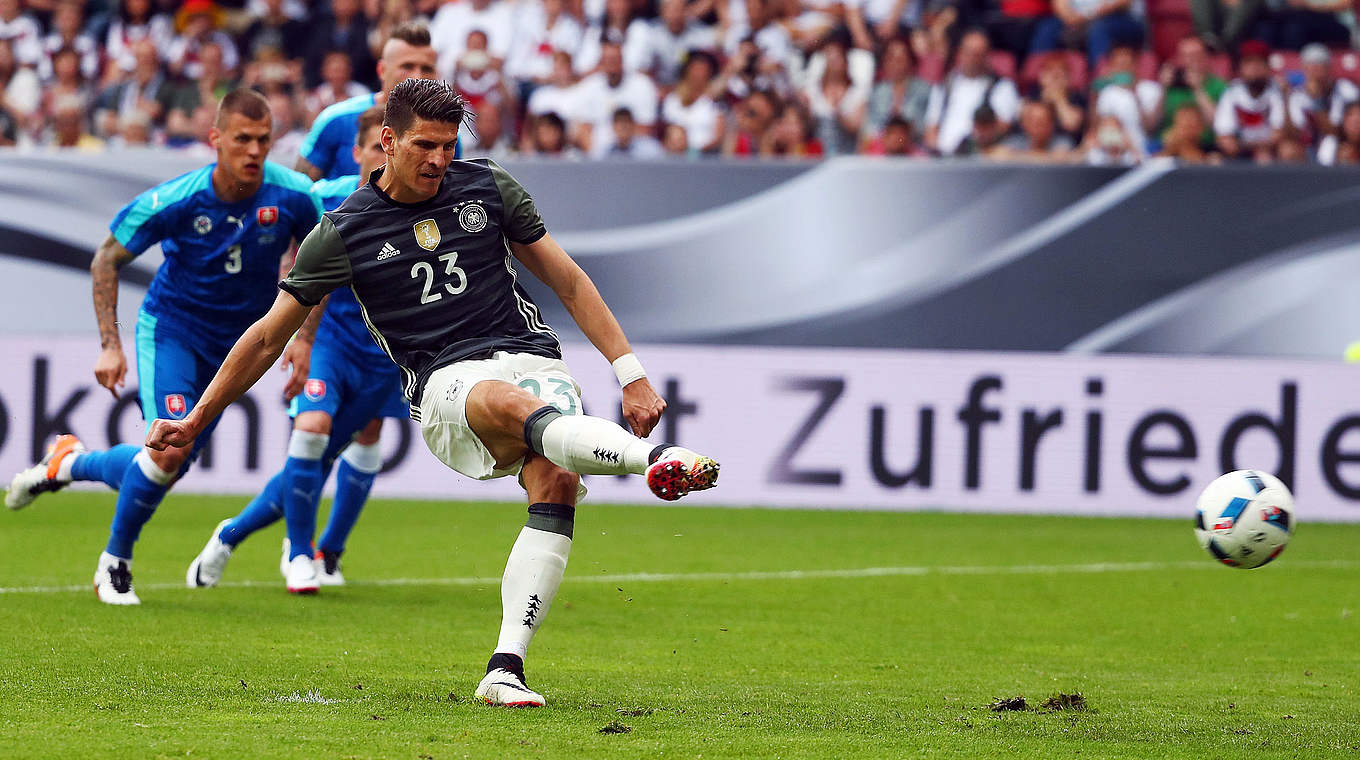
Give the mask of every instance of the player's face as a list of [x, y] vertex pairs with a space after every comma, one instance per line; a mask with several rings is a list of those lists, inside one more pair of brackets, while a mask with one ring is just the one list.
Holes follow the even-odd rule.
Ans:
[[268, 117], [260, 120], [253, 120], [239, 113], [228, 114], [225, 126], [221, 130], [214, 126], [209, 133], [209, 142], [217, 151], [218, 163], [232, 177], [242, 184], [252, 184], [262, 180], [265, 159], [272, 144], [272, 119]]
[[436, 194], [445, 171], [453, 159], [457, 142], [458, 124], [416, 118], [410, 128], [399, 137], [390, 127], [384, 126], [381, 132], [388, 170], [392, 172], [394, 182], [407, 189], [414, 198], [426, 199]]
[[397, 38], [388, 42], [384, 48], [382, 57], [378, 64], [378, 74], [381, 80], [384, 92], [389, 92], [398, 84], [407, 79], [435, 79], [436, 54], [432, 46], [416, 47]]
[[386, 155], [381, 138], [382, 130], [381, 124], [371, 127], [359, 142], [354, 146], [353, 157], [360, 170], [359, 174], [361, 182], [365, 182], [372, 173], [386, 161]]

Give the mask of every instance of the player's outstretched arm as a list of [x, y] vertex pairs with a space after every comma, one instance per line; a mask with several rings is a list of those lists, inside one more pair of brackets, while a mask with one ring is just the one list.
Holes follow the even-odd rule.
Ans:
[[181, 421], [158, 419], [153, 422], [145, 445], [156, 450], [189, 445], [203, 428], [229, 405], [252, 387], [281, 354], [289, 339], [303, 323], [313, 307], [304, 306], [288, 293], [280, 292], [269, 312], [245, 331], [233, 347], [194, 409]]
[[[610, 363], [632, 351], [621, 327], [589, 277], [549, 234], [545, 234], [538, 241], [528, 244], [511, 243], [511, 247], [516, 257], [537, 277], [553, 290], [581, 330]], [[623, 410], [625, 418], [636, 435], [644, 438], [654, 428], [666, 406], [645, 376], [627, 384], [623, 389]]]
[[93, 284], [93, 303], [100, 336], [101, 352], [95, 364], [94, 371], [98, 384], [110, 390], [117, 399], [118, 387], [123, 385], [127, 370], [127, 365], [118, 330], [117, 313], [118, 289], [118, 270], [135, 257], [112, 234], [99, 245], [90, 266]]

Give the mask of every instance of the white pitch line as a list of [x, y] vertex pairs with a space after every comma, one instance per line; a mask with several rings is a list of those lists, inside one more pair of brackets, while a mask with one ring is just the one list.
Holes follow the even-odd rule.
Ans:
[[[1216, 564], [1207, 560], [1194, 561], [974, 566], [908, 566], [841, 569], [688, 573], [633, 573], [569, 576], [563, 580], [568, 583], [705, 582], [838, 579], [940, 575], [1019, 575], [1086, 574], [1217, 568]], [[351, 581], [349, 585], [383, 587], [412, 586], [498, 586], [502, 578], [496, 577], [398, 578]], [[31, 594], [89, 592], [92, 586], [86, 585], [0, 587], [0, 594]], [[1360, 567], [1360, 561], [1342, 560], [1303, 560], [1286, 563], [1289, 568], [1351, 569]], [[278, 587], [279, 581], [242, 580], [219, 583], [218, 588]], [[136, 586], [141, 590], [161, 591], [188, 588], [181, 583], [153, 583]]]

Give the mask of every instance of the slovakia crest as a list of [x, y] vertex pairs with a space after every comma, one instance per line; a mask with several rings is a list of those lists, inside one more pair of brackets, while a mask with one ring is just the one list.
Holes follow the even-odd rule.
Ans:
[[470, 233], [476, 233], [482, 231], [487, 226], [487, 213], [479, 203], [470, 203], [461, 209], [458, 216], [459, 223], [463, 230]]
[[213, 226], [212, 221], [207, 215], [199, 215], [193, 220], [193, 225], [196, 232], [201, 235], [206, 235], [211, 231]]
[[441, 233], [434, 219], [426, 219], [416, 223], [413, 228], [415, 238], [419, 246], [424, 249], [430, 251], [434, 251], [438, 246], [441, 240]]
[[313, 378], [309, 378], [304, 385], [304, 394], [307, 399], [314, 402], [318, 401], [324, 397], [326, 393], [326, 385], [324, 380]]
[[184, 418], [188, 411], [186, 399], [183, 394], [167, 394], [164, 399], [164, 405], [167, 413], [171, 419], [179, 420]]
[[278, 207], [272, 205], [257, 208], [257, 221], [260, 226], [265, 227], [274, 225], [278, 219]]

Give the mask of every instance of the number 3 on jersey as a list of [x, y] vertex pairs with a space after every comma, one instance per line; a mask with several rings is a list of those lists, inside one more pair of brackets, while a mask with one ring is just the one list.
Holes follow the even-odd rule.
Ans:
[[[429, 262], [421, 261], [412, 265], [410, 272], [412, 279], [424, 278], [420, 303], [425, 304], [440, 300], [443, 293], [436, 291], [432, 292], [434, 285], [434, 275], [433, 268]], [[458, 252], [451, 252], [438, 256], [439, 260], [445, 263], [444, 275], [457, 278], [457, 285], [447, 282], [443, 283], [443, 288], [449, 295], [458, 295], [466, 289], [468, 282], [466, 275], [463, 269], [455, 265]]]
[[242, 268], [242, 246], [238, 244], [230, 246], [227, 250], [227, 259], [224, 266], [225, 271], [230, 274], [235, 274], [241, 272]]

